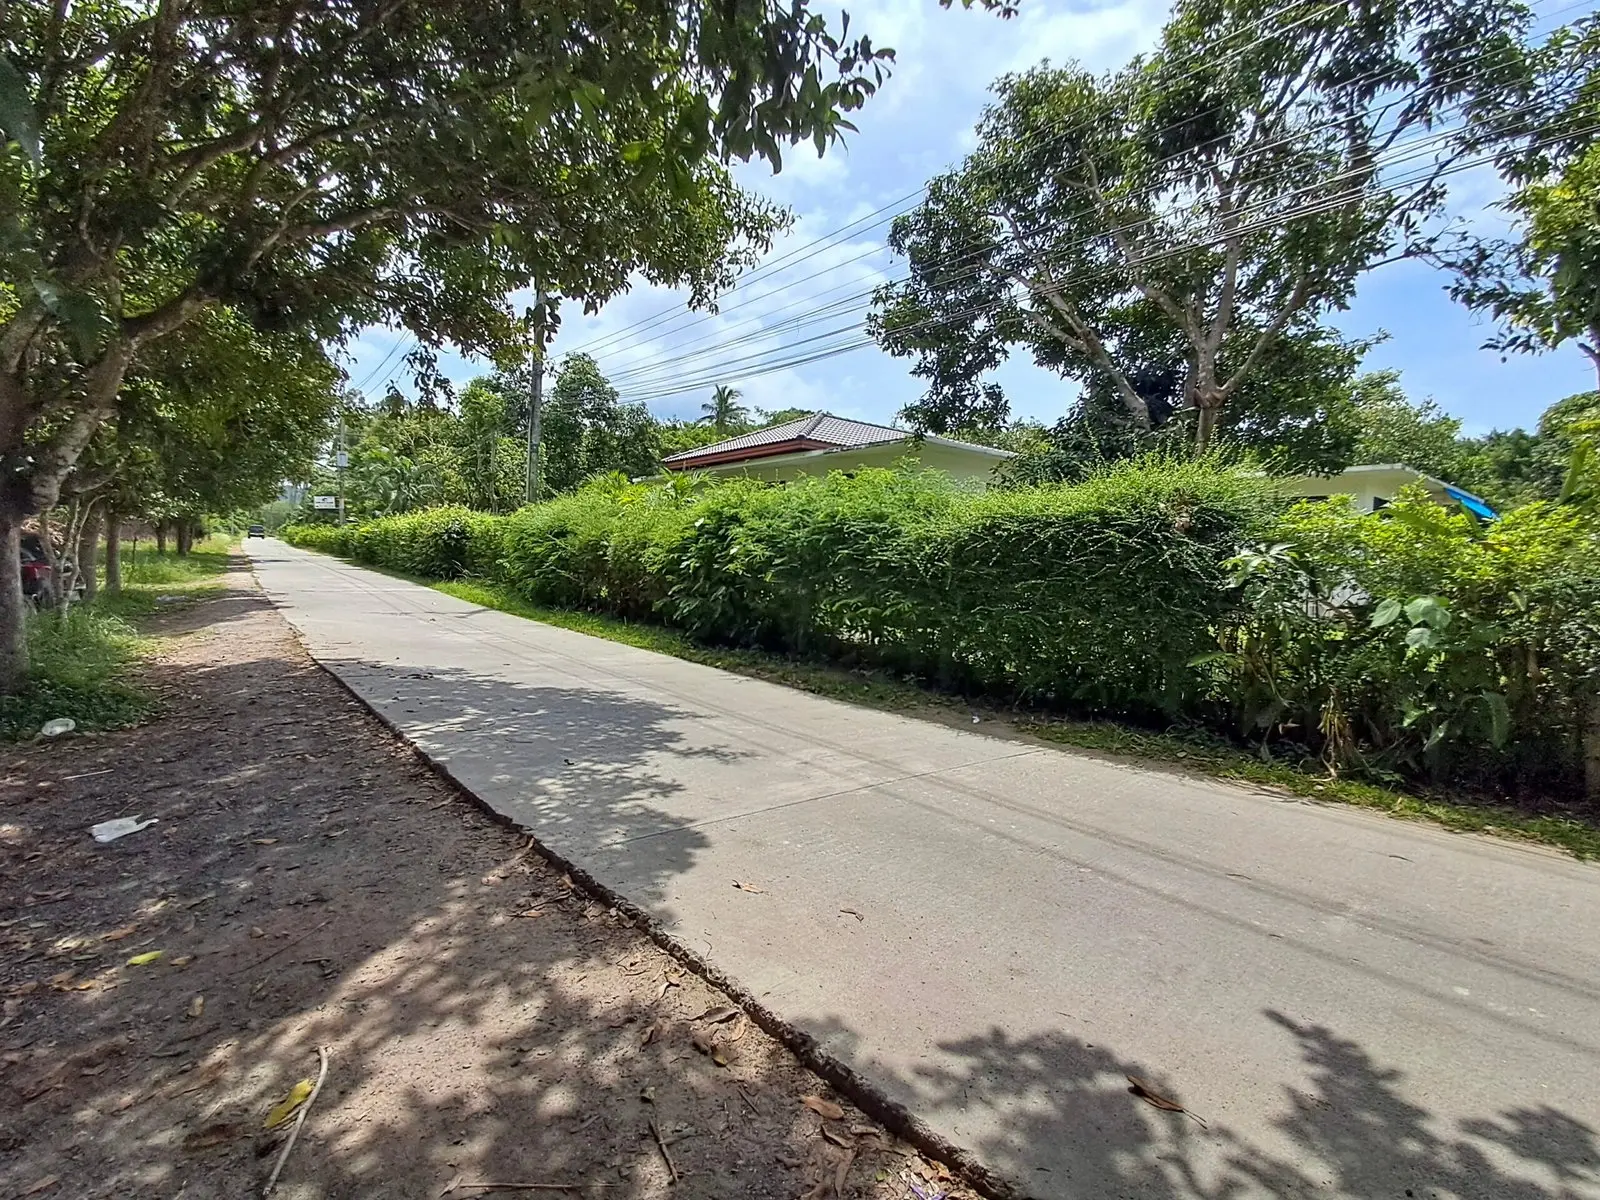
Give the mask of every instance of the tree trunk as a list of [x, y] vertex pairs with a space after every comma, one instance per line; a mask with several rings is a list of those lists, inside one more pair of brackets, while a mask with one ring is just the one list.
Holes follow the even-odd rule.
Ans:
[[167, 524], [165, 520], [158, 520], [155, 524], [155, 536], [157, 553], [162, 554], [166, 553], [167, 530]]
[[181, 557], [188, 557], [192, 547], [194, 524], [190, 518], [180, 518], [176, 525], [176, 540], [177, 554]]
[[28, 608], [22, 589], [21, 570], [21, 517], [0, 506], [0, 693], [12, 694], [19, 690], [26, 677], [28, 664], [26, 639]]
[[65, 568], [63, 561], [65, 546], [62, 553], [58, 555], [52, 527], [53, 508], [47, 508], [39, 514], [39, 537], [50, 569], [46, 579], [44, 594], [40, 596], [41, 606], [56, 610], [62, 607]]
[[1195, 449], [1198, 454], [1206, 453], [1212, 440], [1221, 406], [1202, 405], [1197, 408], [1197, 420], [1195, 438]]
[[79, 575], [85, 585], [83, 597], [86, 602], [94, 600], [98, 590], [98, 551], [102, 514], [98, 507], [84, 525], [75, 556]]
[[112, 511], [107, 517], [106, 532], [106, 551], [105, 568], [107, 593], [113, 595], [120, 595], [122, 588], [120, 552], [120, 515]]

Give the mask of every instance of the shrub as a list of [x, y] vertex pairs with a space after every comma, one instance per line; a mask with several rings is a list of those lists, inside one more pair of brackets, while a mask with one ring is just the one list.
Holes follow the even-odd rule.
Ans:
[[1241, 555], [1234, 564], [1241, 602], [1206, 665], [1215, 672], [1212, 690], [1241, 732], [1271, 744], [1298, 743], [1336, 769], [1359, 767], [1525, 788], [1573, 789], [1581, 776], [1584, 730], [1600, 683], [1600, 538], [1575, 508], [1549, 504], [1527, 505], [1488, 525], [1439, 507], [1417, 492], [1379, 514], [1359, 514], [1338, 501], [1294, 506], [1279, 521], [1272, 544]]
[[974, 493], [933, 472], [872, 470], [801, 479], [780, 488], [746, 480], [632, 484], [614, 476], [504, 518], [445, 508], [377, 520], [355, 529], [300, 525], [283, 531], [289, 541], [427, 577], [490, 576], [539, 606], [588, 609], [671, 626], [698, 640], [881, 667], [967, 693], [1059, 706], [1078, 713], [1207, 724], [1276, 754], [1319, 759], [1333, 769], [1572, 790], [1582, 775], [1585, 722], [1600, 729], [1600, 548], [1595, 531], [1571, 506], [1529, 505], [1488, 526], [1413, 494], [1379, 514], [1358, 514], [1341, 500], [1284, 506], [1264, 480], [1210, 463], [1148, 459], [1118, 465], [1077, 484]]

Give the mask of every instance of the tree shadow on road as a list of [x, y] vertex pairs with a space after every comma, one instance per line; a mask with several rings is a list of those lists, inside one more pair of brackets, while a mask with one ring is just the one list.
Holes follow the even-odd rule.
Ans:
[[1159, 1093], [1203, 1109], [1204, 1100], [1183, 1094], [1159, 1069], [1123, 1059], [1113, 1049], [1055, 1033], [1015, 1038], [1000, 1030], [939, 1045], [953, 1065], [925, 1065], [897, 1084], [916, 1107], [947, 1122], [978, 1117], [999, 1131], [977, 1135], [971, 1146], [980, 1161], [1041, 1197], [1133, 1197], [1232, 1200], [1237, 1197], [1447, 1197], [1453, 1200], [1576, 1200], [1600, 1196], [1600, 1135], [1591, 1123], [1551, 1107], [1511, 1107], [1493, 1116], [1452, 1121], [1435, 1114], [1404, 1093], [1405, 1073], [1378, 1061], [1355, 1039], [1269, 1010], [1261, 1018], [1291, 1035], [1309, 1075], [1309, 1089], [1284, 1088], [1270, 1132], [1252, 1138], [1231, 1127], [1225, 1114], [1198, 1112], [1204, 1124], [1183, 1113], [1162, 1111], [1135, 1094], [1128, 1077], [1144, 1079]]

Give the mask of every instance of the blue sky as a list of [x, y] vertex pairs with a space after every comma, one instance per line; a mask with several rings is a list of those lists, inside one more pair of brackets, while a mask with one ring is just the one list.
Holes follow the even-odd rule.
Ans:
[[[853, 24], [898, 52], [894, 76], [855, 118], [860, 132], [819, 160], [809, 148], [796, 147], [777, 176], [761, 163], [737, 168], [741, 183], [792, 208], [796, 226], [771, 252], [775, 259], [918, 189], [933, 174], [958, 161], [972, 145], [973, 127], [995, 76], [1050, 58], [1107, 70], [1152, 45], [1168, 9], [1167, 0], [1022, 0], [1021, 14], [1007, 22], [982, 12], [940, 9], [934, 0], [872, 0], [848, 5]], [[746, 378], [728, 360], [781, 349], [787, 342], [847, 325], [859, 309], [788, 335], [719, 350], [731, 337], [751, 337], [780, 319], [867, 290], [900, 269], [881, 242], [888, 228], [879, 224], [786, 268], [768, 272], [726, 296], [716, 318], [686, 312], [681, 296], [642, 284], [589, 318], [568, 306], [552, 354], [578, 349], [663, 313], [678, 314], [598, 345], [595, 356], [628, 398], [660, 390], [659, 379], [724, 381], [742, 389], [746, 403], [770, 409], [799, 407], [886, 422], [922, 392], [907, 365], [873, 347], [781, 372]], [[1594, 386], [1592, 370], [1575, 346], [1542, 356], [1517, 356], [1502, 364], [1499, 354], [1480, 349], [1491, 327], [1449, 299], [1443, 275], [1421, 264], [1400, 262], [1365, 277], [1352, 308], [1335, 320], [1350, 335], [1390, 334], [1366, 359], [1369, 369], [1396, 369], [1412, 398], [1431, 397], [1474, 433], [1532, 423], [1550, 402]], [[1071, 407], [1075, 387], [1022, 358], [1010, 360], [995, 375], [1011, 400], [1013, 415], [1051, 421]], [[350, 377], [376, 395], [400, 364], [392, 331], [370, 329], [350, 347]], [[1498, 189], [1491, 175], [1475, 173], [1459, 177], [1451, 208], [1466, 221], [1493, 222], [1486, 208]], [[695, 416], [705, 393], [648, 400], [658, 416]], [[485, 367], [449, 354], [442, 365], [450, 378], [464, 382]], [[651, 374], [651, 361], [699, 352], [705, 357]]]

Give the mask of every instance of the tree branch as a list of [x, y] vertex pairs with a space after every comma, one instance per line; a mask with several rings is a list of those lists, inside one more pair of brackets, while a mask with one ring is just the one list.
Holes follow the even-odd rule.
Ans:
[[1226, 400], [1243, 380], [1259, 358], [1283, 330], [1296, 313], [1303, 307], [1310, 293], [1310, 281], [1308, 276], [1300, 275], [1296, 279], [1288, 298], [1269, 324], [1260, 333], [1243, 361], [1228, 381], [1217, 389], [1216, 395], [1219, 400]]

